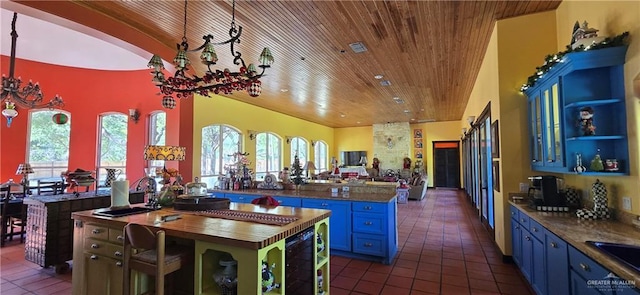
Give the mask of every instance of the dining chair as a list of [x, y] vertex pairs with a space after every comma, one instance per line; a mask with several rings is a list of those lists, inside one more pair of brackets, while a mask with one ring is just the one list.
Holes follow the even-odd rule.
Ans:
[[[162, 229], [154, 233], [150, 228], [137, 224], [129, 223], [124, 227], [125, 237], [124, 245], [123, 274], [123, 294], [128, 295], [131, 291], [131, 270], [133, 270], [155, 276], [155, 294], [162, 295], [165, 293], [165, 276], [173, 273], [193, 261], [194, 251], [191, 247], [180, 245], [166, 245], [165, 240], [165, 233]], [[170, 284], [174, 280], [167, 280]]]
[[[26, 211], [23, 207], [23, 203], [20, 198], [13, 200], [11, 200], [10, 186], [0, 186], [0, 197], [2, 200], [1, 217], [0, 242], [0, 246], [4, 246], [6, 239], [13, 240], [13, 235], [20, 234], [20, 242], [24, 243], [24, 238], [26, 222]], [[19, 232], [14, 231], [16, 228], [20, 228]]]
[[38, 180], [36, 190], [37, 188], [37, 194], [40, 195], [51, 195], [51, 194], [55, 195], [64, 193], [65, 185], [65, 184], [63, 180]]

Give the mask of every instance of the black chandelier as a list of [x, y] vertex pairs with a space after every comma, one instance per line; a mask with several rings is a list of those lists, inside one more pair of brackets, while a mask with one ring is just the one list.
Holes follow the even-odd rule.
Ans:
[[10, 126], [12, 119], [18, 115], [16, 106], [26, 109], [35, 108], [53, 108], [57, 106], [65, 106], [62, 98], [57, 95], [48, 102], [43, 102], [43, 94], [38, 83], [34, 83], [30, 80], [27, 85], [21, 88], [22, 81], [20, 77], [14, 78], [16, 43], [18, 35], [15, 28], [18, 13], [14, 12], [11, 27], [11, 35], [12, 39], [9, 72], [9, 76], [2, 75], [2, 91], [0, 95], [0, 101], [5, 102], [5, 109], [2, 110], [2, 115], [7, 118], [7, 126]]
[[[261, 92], [261, 83], [259, 79], [263, 76], [265, 69], [270, 67], [274, 60], [269, 49], [265, 47], [259, 57], [261, 72], [258, 73], [256, 66], [252, 63], [247, 66], [240, 52], [234, 50], [234, 45], [239, 42], [242, 31], [242, 26], [235, 27], [235, 0], [233, 0], [231, 27], [229, 31], [230, 40], [217, 43], [212, 42], [214, 37], [210, 34], [203, 35], [204, 43], [191, 51], [186, 37], [187, 21], [187, 1], [185, 0], [184, 11], [184, 22], [182, 43], [176, 44], [178, 52], [173, 61], [176, 69], [174, 76], [166, 79], [163, 73], [164, 65], [161, 58], [154, 54], [147, 66], [152, 69], [152, 80], [164, 96], [162, 103], [165, 108], [173, 108], [177, 104], [172, 96], [175, 92], [177, 98], [187, 98], [197, 94], [209, 96], [210, 92], [217, 94], [229, 94], [235, 91], [245, 90], [253, 97], [259, 96]], [[229, 43], [231, 52], [234, 57], [233, 61], [235, 65], [241, 65], [238, 72], [233, 72], [228, 69], [220, 70], [211, 69], [218, 59], [213, 45], [224, 45]], [[202, 50], [200, 56], [201, 62], [207, 65], [207, 70], [203, 76], [189, 75], [187, 73], [190, 62], [186, 54], [188, 52], [193, 52]]]

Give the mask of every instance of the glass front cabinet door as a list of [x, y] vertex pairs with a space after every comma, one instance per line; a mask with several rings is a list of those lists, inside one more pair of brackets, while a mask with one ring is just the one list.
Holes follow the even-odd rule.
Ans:
[[564, 167], [564, 158], [560, 120], [561, 120], [561, 106], [559, 84], [557, 78], [554, 82], [545, 84], [535, 88], [528, 92], [530, 98], [528, 99], [529, 119], [529, 127], [530, 155], [532, 168], [539, 167]]

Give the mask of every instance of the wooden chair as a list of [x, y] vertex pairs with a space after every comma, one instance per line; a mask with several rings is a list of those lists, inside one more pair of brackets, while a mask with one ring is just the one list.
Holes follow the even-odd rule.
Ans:
[[[0, 246], [4, 246], [6, 239], [13, 240], [13, 236], [20, 233], [20, 242], [24, 243], [24, 238], [26, 222], [26, 211], [23, 205], [22, 201], [11, 201], [10, 196], [10, 186], [2, 186], [0, 189], [0, 197], [2, 200], [1, 217]], [[16, 228], [20, 228], [19, 232], [14, 231]]]
[[40, 195], [44, 195], [51, 194], [55, 195], [64, 193], [65, 185], [64, 181], [62, 180], [38, 180], [37, 183], [37, 194]]
[[[165, 233], [162, 229], [155, 233], [147, 227], [141, 225], [129, 223], [125, 226], [124, 259], [123, 271], [124, 275], [123, 282], [123, 294], [128, 295], [131, 291], [131, 270], [135, 270], [146, 274], [155, 276], [155, 294], [164, 295], [164, 279], [165, 275], [170, 274], [189, 264], [193, 258], [193, 249], [186, 246], [165, 244]], [[174, 280], [169, 280], [170, 283]]]

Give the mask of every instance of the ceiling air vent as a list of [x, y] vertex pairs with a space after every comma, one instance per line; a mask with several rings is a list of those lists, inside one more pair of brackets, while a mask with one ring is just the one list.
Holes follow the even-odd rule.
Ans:
[[382, 80], [381, 82], [380, 80], [380, 85], [383, 86], [390, 86], [391, 84], [392, 83], [388, 80]]
[[353, 52], [356, 53], [360, 53], [365, 52], [368, 50], [362, 42], [356, 42], [354, 43], [350, 43], [349, 45]]

